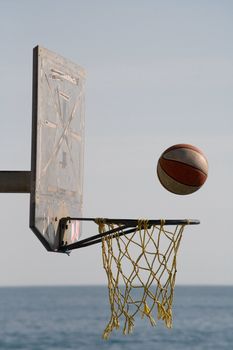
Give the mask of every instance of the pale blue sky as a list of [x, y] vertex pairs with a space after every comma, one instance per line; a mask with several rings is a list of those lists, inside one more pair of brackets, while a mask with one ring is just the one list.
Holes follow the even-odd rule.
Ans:
[[[86, 134], [84, 192], [84, 216], [170, 218], [198, 218], [202, 225], [186, 229], [178, 260], [177, 282], [181, 284], [233, 284], [233, 238], [231, 220], [233, 209], [233, 165], [232, 161], [233, 147], [232, 135], [233, 127], [232, 111], [233, 107], [233, 1], [182, 0], [138, 1], [101, 1], [56, 0], [32, 1], [0, 0], [0, 73], [1, 77], [0, 92], [0, 157], [2, 170], [30, 170], [32, 48], [39, 44], [68, 58], [84, 67], [87, 72], [86, 101]], [[75, 284], [105, 283], [105, 274], [102, 268], [100, 245], [74, 252], [69, 257], [47, 252], [28, 227], [29, 215], [29, 195], [11, 194], [0, 194], [1, 222], [0, 285]], [[182, 142], [194, 144], [202, 149], [208, 158], [210, 169], [209, 177], [204, 187], [193, 195], [182, 197], [170, 194], [161, 187], [156, 177], [156, 161], [167, 146]]]

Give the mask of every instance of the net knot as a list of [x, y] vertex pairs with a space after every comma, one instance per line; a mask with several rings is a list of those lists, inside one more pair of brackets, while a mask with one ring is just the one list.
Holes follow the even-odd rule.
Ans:
[[105, 229], [105, 220], [102, 218], [96, 218], [95, 221], [96, 224], [98, 225], [99, 233], [103, 233]]
[[165, 224], [165, 220], [163, 219], [161, 219], [160, 222], [161, 227], [163, 227]]

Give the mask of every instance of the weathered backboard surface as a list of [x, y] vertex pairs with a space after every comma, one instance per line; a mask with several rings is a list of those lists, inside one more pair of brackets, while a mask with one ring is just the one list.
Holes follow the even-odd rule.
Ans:
[[[63, 217], [82, 217], [83, 163], [84, 133], [84, 92], [85, 72], [81, 67], [54, 53], [44, 48], [36, 46], [33, 52], [33, 100], [32, 123], [32, 158], [31, 175], [32, 183], [30, 213], [30, 226], [48, 250], [56, 251], [59, 246], [59, 220]], [[80, 223], [75, 221], [73, 226], [66, 233], [65, 241], [69, 244], [76, 242], [80, 235]]]

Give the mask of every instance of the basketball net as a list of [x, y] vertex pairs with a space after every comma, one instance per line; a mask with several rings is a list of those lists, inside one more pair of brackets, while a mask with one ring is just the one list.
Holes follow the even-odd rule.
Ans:
[[118, 227], [118, 231], [112, 235], [106, 236], [102, 238], [102, 251], [103, 265], [107, 275], [109, 299], [111, 314], [110, 320], [107, 325], [103, 333], [103, 338], [108, 339], [111, 332], [115, 329], [119, 329], [121, 319], [123, 322], [123, 333], [126, 334], [132, 332], [135, 322], [135, 315], [140, 314], [142, 318], [147, 318], [152, 326], [156, 325], [155, 318], [163, 320], [168, 329], [172, 327], [172, 307], [176, 273], [176, 258], [183, 231], [185, 225], [169, 226], [174, 229], [167, 231], [162, 220], [160, 225], [153, 225], [149, 226], [147, 220], [139, 220], [135, 232], [125, 235], [121, 234], [121, 225], [107, 224], [101, 219], [96, 221], [99, 226], [99, 232], [103, 233], [114, 228]]

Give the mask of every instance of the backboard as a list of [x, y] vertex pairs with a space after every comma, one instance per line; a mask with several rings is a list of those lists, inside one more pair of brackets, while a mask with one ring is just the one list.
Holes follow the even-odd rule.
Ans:
[[[30, 223], [30, 227], [48, 250], [55, 251], [59, 248], [59, 220], [64, 217], [71, 216], [82, 217], [83, 193], [83, 165], [84, 143], [84, 94], [85, 72], [81, 67], [58, 55], [44, 48], [38, 46], [33, 49], [33, 95], [32, 118], [32, 143], [31, 176]], [[65, 239], [67, 244], [75, 243], [79, 238], [81, 230], [80, 223], [75, 221], [67, 231]]]

